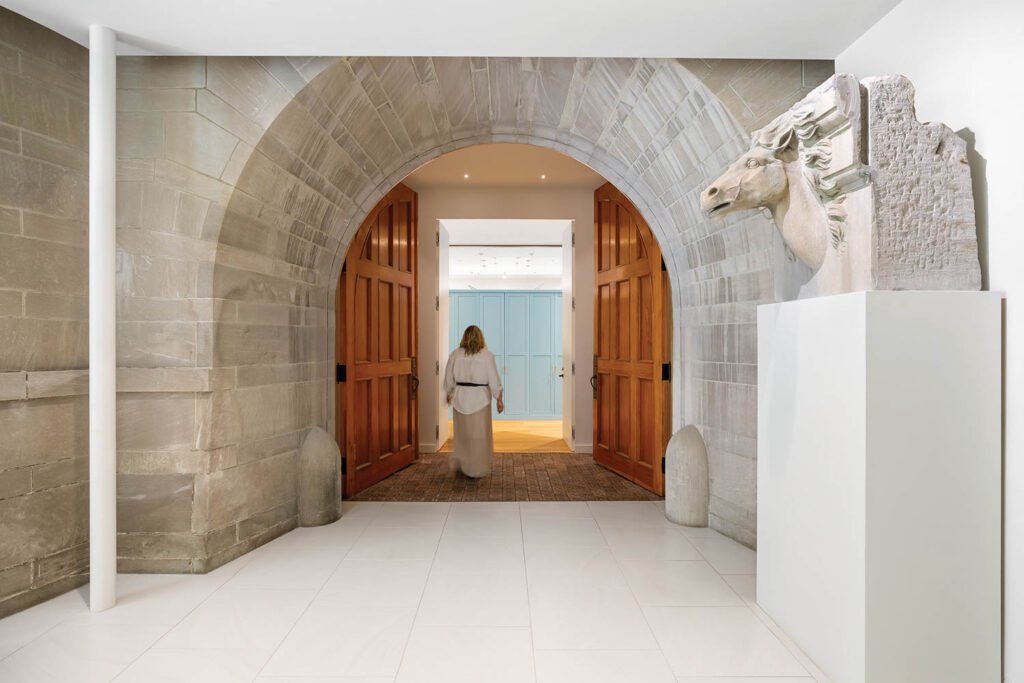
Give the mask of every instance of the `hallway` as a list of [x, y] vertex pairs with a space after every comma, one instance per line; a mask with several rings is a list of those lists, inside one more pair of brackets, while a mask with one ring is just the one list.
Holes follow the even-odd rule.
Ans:
[[276, 682], [298, 680], [341, 681], [444, 681], [700, 683], [734, 675], [746, 683], [813, 683], [806, 658], [784, 639], [753, 602], [755, 553], [712, 530], [678, 527], [666, 521], [658, 502], [579, 503], [353, 503], [335, 525], [296, 530], [207, 575], [121, 575], [118, 606], [99, 615], [87, 612], [84, 587], [0, 621], [0, 680], [7, 682], [89, 681]]

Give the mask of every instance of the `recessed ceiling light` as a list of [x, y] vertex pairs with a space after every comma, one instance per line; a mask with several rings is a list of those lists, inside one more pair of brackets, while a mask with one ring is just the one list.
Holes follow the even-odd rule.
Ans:
[[463, 176], [464, 179], [469, 179], [469, 175], [468, 173], [464, 173]]
[[545, 180], [546, 178], [546, 174], [541, 174], [540, 178], [542, 179], [540, 180]]

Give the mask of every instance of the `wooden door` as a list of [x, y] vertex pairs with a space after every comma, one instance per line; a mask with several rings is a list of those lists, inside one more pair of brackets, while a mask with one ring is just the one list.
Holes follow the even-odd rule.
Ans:
[[593, 375], [591, 379], [594, 397], [594, 458], [597, 463], [660, 495], [664, 491], [662, 461], [670, 430], [670, 319], [670, 293], [659, 247], [643, 217], [626, 197], [609, 183], [595, 191], [595, 317]]
[[343, 455], [344, 496], [349, 497], [412, 463], [417, 458], [417, 293], [416, 274], [417, 252], [417, 194], [404, 185], [398, 185], [379, 202], [359, 229], [347, 253], [338, 289], [338, 419]]

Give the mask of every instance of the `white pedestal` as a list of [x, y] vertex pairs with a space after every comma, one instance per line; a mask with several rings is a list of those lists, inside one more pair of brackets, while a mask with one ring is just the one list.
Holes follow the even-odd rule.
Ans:
[[986, 292], [885, 292], [858, 293], [761, 306], [758, 310], [758, 524], [757, 595], [759, 604], [836, 683], [998, 683], [1001, 671], [1001, 304], [999, 295]]

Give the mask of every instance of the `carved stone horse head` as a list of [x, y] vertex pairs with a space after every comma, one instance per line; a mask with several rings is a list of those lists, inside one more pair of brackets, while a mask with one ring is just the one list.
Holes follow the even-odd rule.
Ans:
[[837, 193], [835, 185], [824, 179], [821, 172], [828, 167], [831, 158], [830, 141], [818, 138], [818, 128], [812, 107], [798, 107], [788, 111], [754, 134], [750, 150], [732, 164], [700, 194], [701, 209], [710, 217], [722, 216], [735, 211], [762, 208], [769, 209], [787, 246], [797, 258], [816, 271], [824, 262], [829, 243], [838, 250], [844, 241], [843, 226], [845, 215], [840, 206], [842, 199]]

